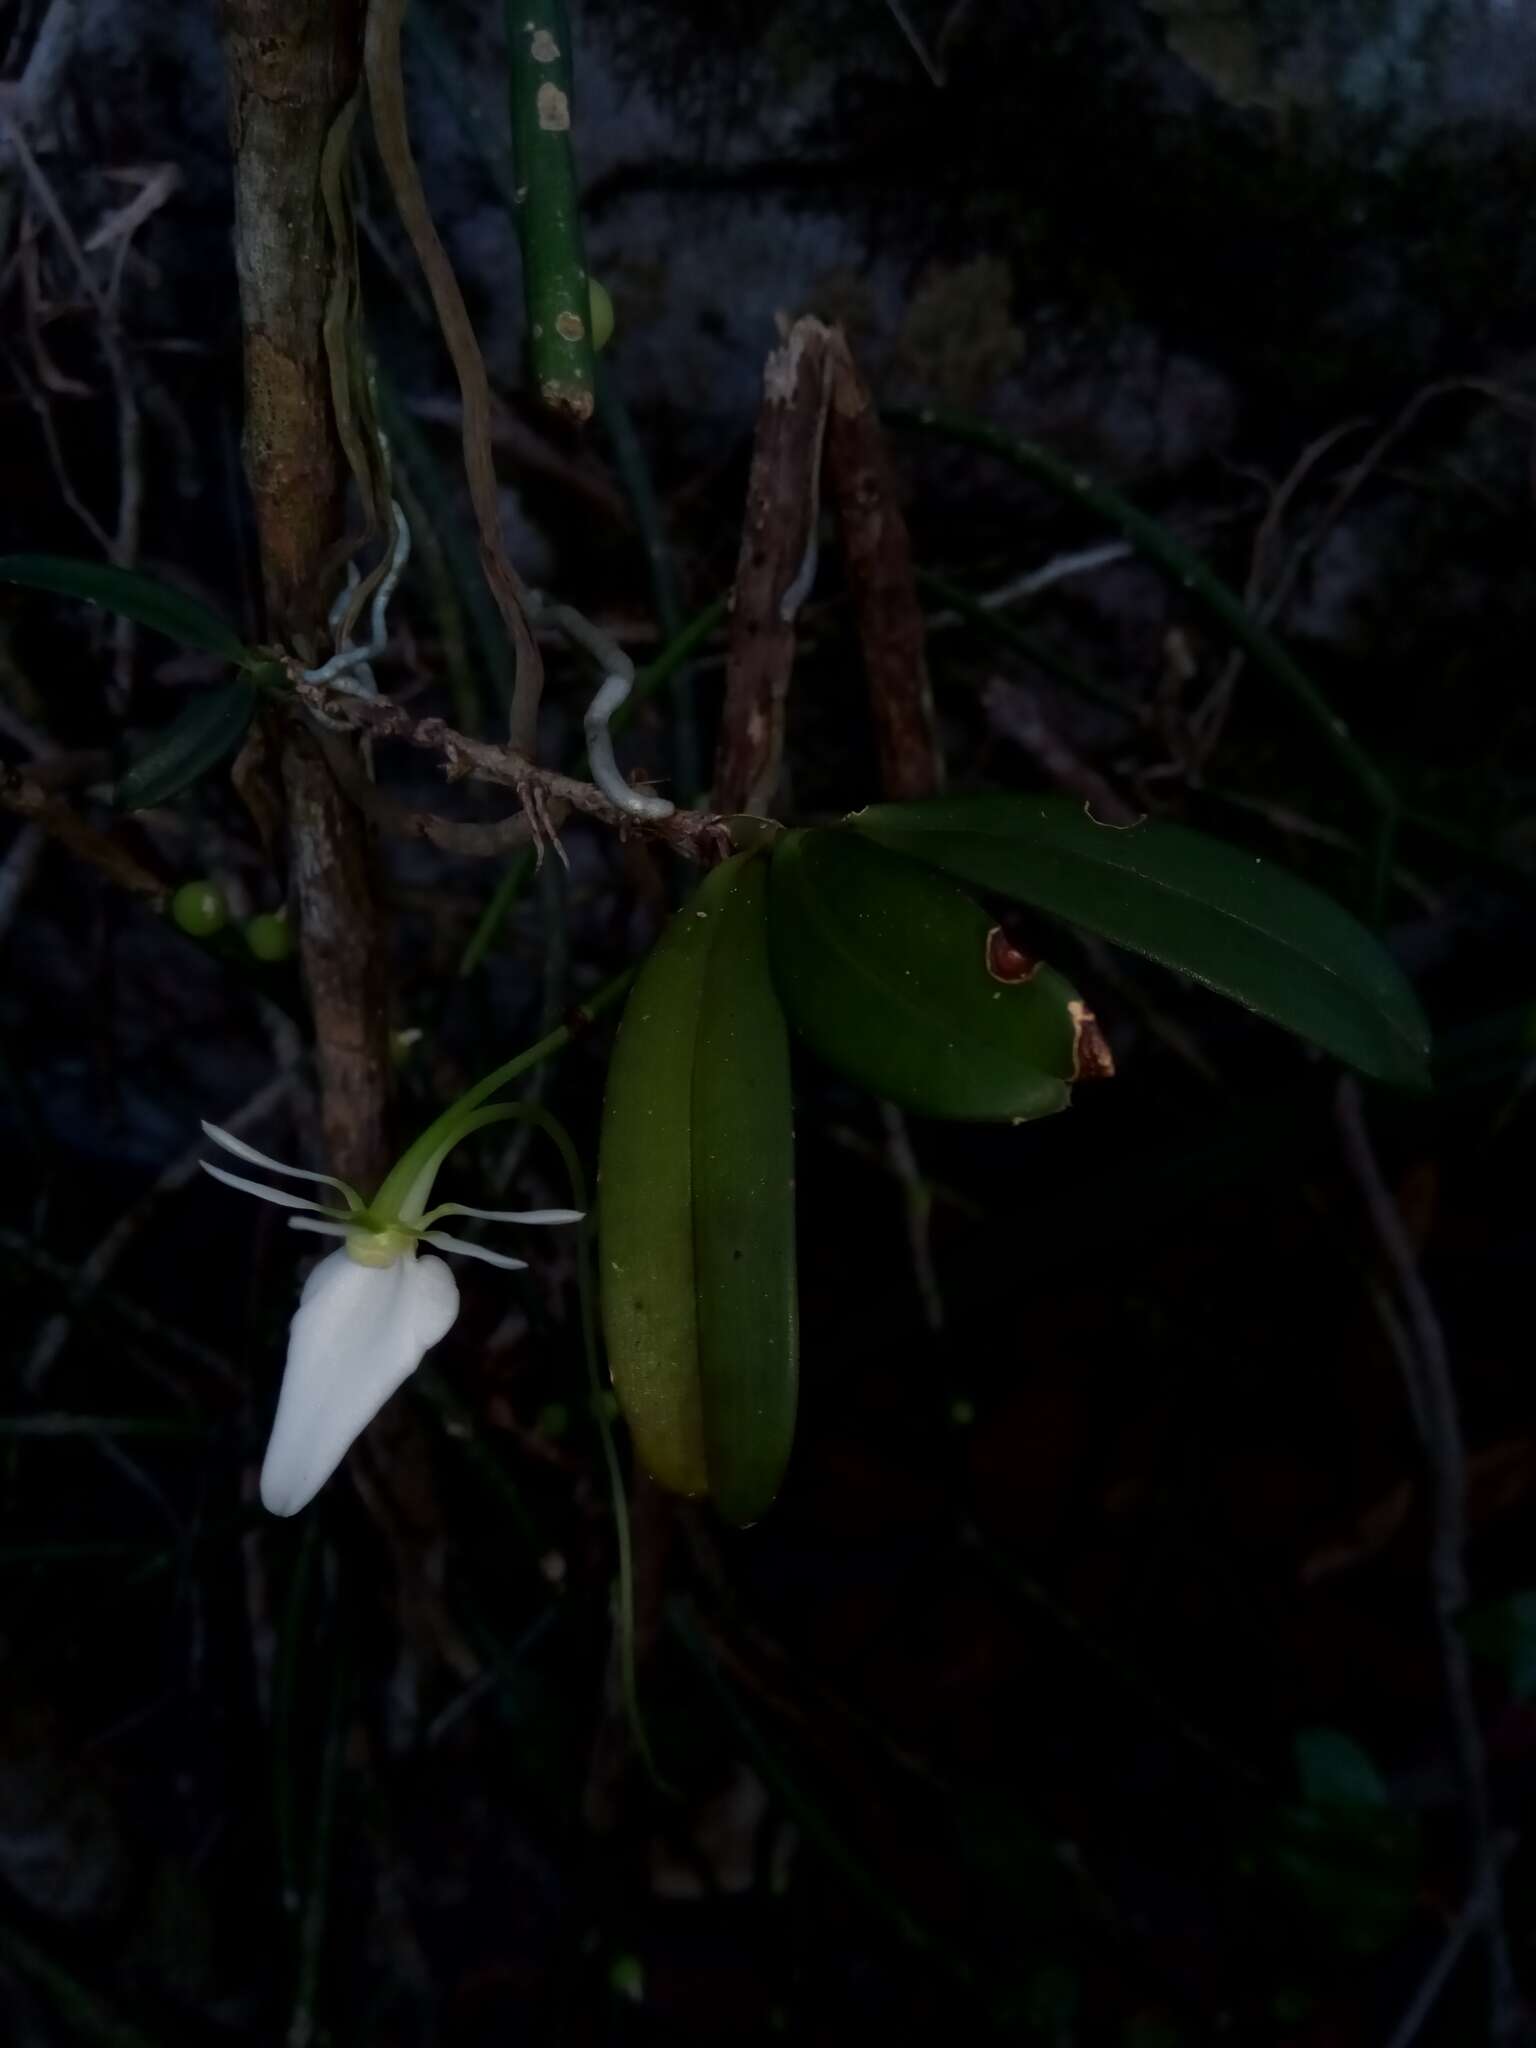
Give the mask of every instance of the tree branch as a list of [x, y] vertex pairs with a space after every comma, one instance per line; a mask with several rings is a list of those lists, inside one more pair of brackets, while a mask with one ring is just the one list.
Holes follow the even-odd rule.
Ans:
[[771, 805], [780, 776], [788, 690], [795, 650], [795, 616], [815, 578], [821, 455], [830, 397], [830, 329], [810, 316], [796, 321], [783, 345], [768, 355], [731, 611], [726, 689], [716, 758], [714, 801], [721, 812], [764, 812]]
[[916, 587], [910, 541], [878, 415], [840, 329], [831, 338], [832, 392], [825, 451], [827, 489], [836, 509], [844, 566], [859, 632], [885, 796], [898, 801], [933, 796], [943, 785], [943, 768], [925, 652], [926, 626]]
[[374, 737], [393, 739], [440, 757], [447, 780], [478, 780], [514, 790], [525, 812], [521, 818], [488, 824], [461, 823], [412, 809], [366, 782], [360, 767], [344, 769], [348, 790], [389, 830], [469, 854], [498, 852], [527, 840], [572, 810], [615, 829], [661, 839], [685, 856], [697, 860], [729, 850], [724, 828], [717, 813], [679, 810], [659, 821], [639, 821], [618, 807], [594, 785], [558, 771], [542, 767], [514, 747], [483, 741], [458, 731], [441, 718], [416, 719], [404, 706], [385, 698], [362, 698], [326, 685], [295, 678], [295, 694], [307, 707]]
[[[269, 634], [295, 647], [315, 647], [326, 613], [317, 573], [343, 537], [343, 476], [323, 329], [333, 258], [321, 187], [322, 152], [337, 112], [358, 85], [363, 17], [357, 0], [319, 7], [306, 0], [226, 0], [224, 14], [235, 188], [236, 253], [245, 337], [245, 463], [256, 515]], [[387, 1165], [386, 1119], [390, 1085], [385, 945], [366, 826], [330, 772], [311, 735], [294, 726], [285, 734], [282, 775], [289, 811], [290, 858], [299, 911], [301, 958], [315, 1023], [323, 1132], [331, 1167], [354, 1184], [373, 1185]]]

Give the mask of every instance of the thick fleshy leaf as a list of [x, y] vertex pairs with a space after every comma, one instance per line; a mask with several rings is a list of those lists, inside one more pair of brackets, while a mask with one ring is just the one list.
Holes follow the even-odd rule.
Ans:
[[1307, 1038], [1372, 1078], [1410, 1087], [1427, 1085], [1429, 1031], [1412, 988], [1384, 948], [1338, 904], [1276, 865], [1188, 829], [1152, 820], [1125, 829], [1098, 823], [1074, 800], [1062, 796], [998, 794], [869, 807], [848, 821], [860, 838], [921, 861], [955, 879], [1043, 910], [1176, 970]]
[[791, 1109], [786, 1036], [766, 957], [764, 861], [744, 853], [718, 867], [676, 916], [636, 978], [617, 1040], [605, 1094], [600, 1163], [599, 1240], [603, 1326], [612, 1377], [641, 1461], [671, 1491], [709, 1495], [724, 1515], [741, 1523], [756, 1519], [772, 1501], [789, 1455], [794, 1425], [797, 1376]]
[[723, 900], [733, 885], [735, 863], [727, 862], [679, 909], [640, 969], [624, 1010], [607, 1074], [600, 1141], [598, 1227], [601, 1313], [610, 1374], [640, 1461], [663, 1488], [685, 1495], [705, 1495], [709, 1486], [699, 1379], [692, 1184], [692, 1062], [707, 966]]
[[1060, 974], [1014, 949], [989, 914], [954, 883], [856, 833], [840, 829], [788, 832], [777, 844], [772, 858], [770, 931], [775, 981], [790, 1024], [818, 1055], [867, 1089], [922, 1114], [969, 1120], [1025, 1120], [1065, 1109], [1074, 1078], [1112, 1071], [1090, 1014]]
[[306, 1280], [293, 1322], [277, 1412], [259, 1483], [262, 1502], [274, 1515], [290, 1516], [308, 1504], [337, 1467], [352, 1443], [453, 1323], [458, 1310], [458, 1287], [446, 1263], [432, 1256], [406, 1255], [383, 1267], [360, 1265], [344, 1247], [322, 1259]]
[[797, 1407], [798, 1352], [792, 1103], [788, 1035], [770, 969], [767, 934], [768, 863], [754, 858], [744, 864], [710, 952], [695, 1048], [692, 1093], [693, 1221], [704, 1436], [712, 1500], [722, 1515], [739, 1525], [754, 1522], [768, 1509], [779, 1489], [792, 1447]]
[[222, 616], [188, 595], [141, 573], [97, 562], [47, 554], [0, 555], [0, 581], [92, 603], [156, 631], [181, 644], [215, 654], [244, 666], [259, 659]]
[[199, 693], [137, 758], [115, 787], [115, 803], [124, 810], [147, 808], [165, 802], [196, 782], [236, 750], [250, 725], [257, 702], [257, 689], [249, 677], [242, 676]]

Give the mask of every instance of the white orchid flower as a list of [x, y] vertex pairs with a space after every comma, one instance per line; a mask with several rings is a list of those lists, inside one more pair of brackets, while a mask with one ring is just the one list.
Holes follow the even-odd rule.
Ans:
[[477, 1108], [488, 1089], [482, 1083], [433, 1124], [393, 1168], [370, 1204], [342, 1180], [271, 1159], [210, 1122], [201, 1127], [212, 1140], [244, 1163], [336, 1190], [344, 1205], [298, 1196], [204, 1160], [204, 1170], [223, 1183], [293, 1211], [289, 1227], [341, 1238], [342, 1245], [319, 1262], [304, 1284], [291, 1329], [277, 1412], [260, 1479], [261, 1502], [274, 1514], [291, 1517], [313, 1499], [363, 1430], [455, 1321], [460, 1298], [453, 1274], [442, 1259], [418, 1251], [424, 1245], [469, 1256], [512, 1271], [526, 1263], [436, 1229], [444, 1216], [533, 1225], [579, 1222], [580, 1210], [494, 1211], [451, 1202], [427, 1209], [434, 1178], [451, 1148], [470, 1132], [516, 1112]]

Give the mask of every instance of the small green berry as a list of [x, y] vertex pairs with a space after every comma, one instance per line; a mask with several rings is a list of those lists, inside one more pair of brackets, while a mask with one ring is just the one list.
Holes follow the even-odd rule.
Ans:
[[635, 2003], [644, 2002], [644, 1968], [640, 1958], [632, 1953], [624, 1953], [613, 1957], [609, 1969], [609, 1984], [614, 1994]]
[[263, 913], [249, 919], [244, 926], [244, 937], [251, 953], [259, 960], [266, 963], [278, 963], [290, 957], [294, 948], [293, 932], [286, 912]]
[[611, 338], [614, 330], [614, 309], [611, 297], [605, 287], [595, 278], [589, 278], [589, 296], [592, 345], [595, 351], [601, 351]]
[[171, 904], [171, 916], [178, 927], [190, 936], [204, 938], [213, 936], [227, 923], [228, 907], [222, 891], [207, 878], [183, 884], [174, 894]]

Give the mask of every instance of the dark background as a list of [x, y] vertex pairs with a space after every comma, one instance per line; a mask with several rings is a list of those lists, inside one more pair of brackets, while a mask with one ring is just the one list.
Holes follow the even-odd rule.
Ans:
[[[1056, 1121], [1015, 1131], [902, 1123], [807, 1061], [798, 1076], [804, 1411], [783, 1499], [746, 1534], [634, 1488], [641, 1705], [663, 1786], [636, 1755], [615, 1662], [612, 1510], [584, 1375], [569, 1244], [540, 1238], [517, 1282], [466, 1267], [458, 1326], [311, 1512], [278, 1525], [253, 1500], [303, 1248], [273, 1216], [196, 1176], [198, 1126], [274, 1090], [252, 1142], [297, 1160], [316, 1132], [297, 973], [252, 963], [238, 921], [283, 903], [287, 880], [224, 775], [111, 829], [178, 881], [212, 876], [237, 916], [200, 943], [10, 817], [0, 827], [0, 1328], [0, 2011], [16, 2044], [845, 2040], [851, 2028], [1120, 2048], [1488, 2039], [1486, 1942], [1468, 1925], [1470, 1823], [1430, 1585], [1436, 1506], [1393, 1342], [1403, 1312], [1339, 1133], [1336, 1075], [1302, 1046], [1136, 961], [1048, 934], [1106, 1025], [1120, 1073]], [[1437, 1029], [1437, 1091], [1422, 1103], [1367, 1093], [1366, 1118], [1449, 1350], [1465, 1428], [1465, 1515], [1437, 1524], [1471, 1574], [1465, 1624], [1515, 1974], [1536, 1984], [1528, 1805], [1536, 1754], [1536, 1427], [1530, 1405], [1533, 742], [1536, 26], [1495, 0], [911, 1], [937, 88], [883, 5], [590, 3], [575, 14], [589, 257], [618, 305], [608, 368], [652, 473], [686, 616], [730, 585], [763, 361], [778, 311], [840, 318], [881, 400], [942, 403], [1039, 439], [1152, 512], [1259, 605], [1295, 567], [1275, 626], [1406, 801], [1383, 930]], [[239, 452], [240, 334], [215, 10], [96, 0], [34, 147], [60, 212], [109, 304], [141, 418], [139, 559], [259, 629]], [[952, 785], [1038, 788], [1093, 767], [1131, 800], [1280, 859], [1359, 910], [1367, 820], [1339, 770], [1251, 664], [1204, 747], [1230, 647], [1177, 583], [1121, 559], [1062, 579], [1002, 615], [1043, 641], [1059, 672], [971, 624], [934, 626], [929, 650]], [[498, 461], [519, 565], [649, 653], [657, 611], [610, 436], [550, 428], [523, 393], [515, 244], [505, 208], [497, 11], [439, 1], [406, 50], [417, 150], [504, 405]], [[681, 879], [664, 855], [574, 826], [469, 974], [460, 963], [502, 870], [389, 846], [403, 1134], [641, 952]], [[120, 506], [120, 407], [94, 308], [55, 220], [0, 159], [0, 545], [98, 555]], [[214, 676], [209, 664], [50, 600], [0, 599], [0, 755], [19, 764], [44, 745], [131, 753]], [[1112, 534], [981, 453], [902, 429], [891, 438], [919, 564], [979, 594]], [[451, 379], [366, 138], [359, 159], [367, 310], [382, 364], [421, 442], [407, 466], [444, 536], [463, 528]], [[790, 732], [791, 809], [815, 817], [875, 793], [856, 641], [831, 545], [803, 629]], [[379, 678], [393, 694], [495, 730], [496, 682], [472, 634], [459, 661], [419, 553]], [[608, 1024], [546, 1069], [542, 1086], [592, 1163]], [[568, 746], [589, 680], [552, 651], [544, 757]], [[669, 783], [689, 768], [662, 698], [628, 755]], [[521, 1200], [564, 1200], [551, 1155], [487, 1149]], [[707, 762], [724, 658], [716, 635], [688, 683]], [[47, 8], [0, 8], [0, 64], [16, 78]], [[431, 768], [381, 750], [380, 777], [425, 800]], [[1393, 2033], [1450, 1949], [1449, 1986], [1419, 2027]], [[1062, 663], [1122, 700], [1109, 709], [1061, 681]], [[145, 188], [160, 198], [130, 232], [112, 215]]]

